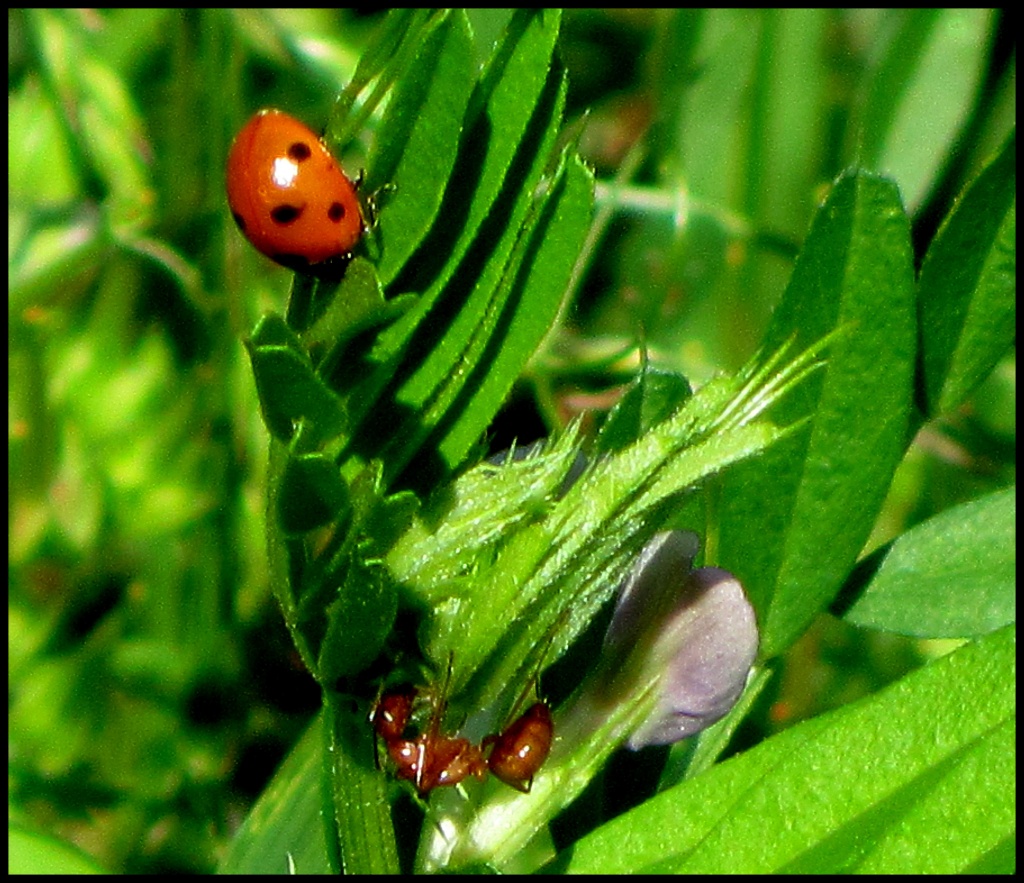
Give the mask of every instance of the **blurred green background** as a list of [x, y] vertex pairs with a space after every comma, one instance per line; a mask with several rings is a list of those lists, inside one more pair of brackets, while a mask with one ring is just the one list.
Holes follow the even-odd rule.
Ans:
[[[257, 108], [276, 105], [319, 129], [378, 21], [377, 16], [322, 10], [12, 10], [9, 21], [9, 816], [74, 843], [111, 871], [207, 871], [320, 701], [315, 684], [300, 666], [270, 595], [263, 532], [265, 436], [242, 340], [265, 309], [283, 307], [291, 275], [254, 252], [233, 227], [223, 194], [223, 164], [232, 135]], [[1015, 42], [1004, 17], [991, 10], [578, 11], [566, 13], [559, 50], [570, 74], [569, 115], [600, 184], [593, 233], [564, 317], [493, 429], [493, 448], [541, 436], [582, 410], [607, 408], [639, 366], [641, 349], [654, 365], [682, 371], [696, 383], [741, 364], [753, 351], [786, 281], [815, 206], [835, 174], [855, 163], [895, 178], [912, 217], [919, 259], [960, 188], [997, 149], [1015, 120]], [[1011, 354], [965, 407], [921, 431], [899, 474], [870, 548], [949, 505], [1011, 483], [1015, 470], [1015, 360]], [[749, 724], [749, 740], [872, 691], [944, 647], [862, 632], [824, 617], [791, 652], [773, 691]], [[482, 61], [507, 20], [507, 12], [483, 11], [472, 15]], [[351, 172], [364, 162], [373, 127], [344, 163]]]

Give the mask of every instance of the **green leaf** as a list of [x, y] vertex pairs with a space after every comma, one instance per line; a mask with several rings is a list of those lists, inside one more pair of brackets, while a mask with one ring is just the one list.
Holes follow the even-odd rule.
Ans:
[[9, 824], [8, 843], [8, 875], [87, 875], [112, 873], [77, 847], [61, 840], [48, 833], [40, 833], [11, 820]]
[[[783, 365], [784, 349], [763, 362], [758, 357], [740, 376], [711, 382], [675, 413], [628, 448], [594, 463], [559, 500], [563, 479], [575, 460], [575, 431], [553, 442], [545, 451], [499, 469], [488, 463], [469, 471], [422, 516], [386, 560], [395, 577], [434, 611], [425, 645], [429, 657], [439, 664], [454, 650], [453, 693], [462, 692], [473, 707], [491, 707], [509, 685], [526, 681], [536, 648], [550, 644], [548, 659], [556, 659], [575, 635], [582, 631], [622, 578], [634, 558], [685, 491], [715, 472], [763, 450], [791, 432], [754, 419], [773, 401], [804, 379], [824, 344]], [[494, 498], [482, 486], [493, 480]], [[524, 482], [516, 493], [514, 481]]]
[[[507, 183], [507, 175], [545, 91], [560, 18], [557, 12], [534, 13], [522, 10], [516, 14], [481, 81], [476, 86], [462, 126], [463, 132], [451, 187], [447, 189], [439, 220], [430, 239], [419, 247], [418, 263], [409, 265], [408, 280], [398, 279], [389, 286], [389, 294], [426, 289], [426, 295], [417, 313], [404, 326], [393, 330], [378, 346], [379, 359], [400, 349], [412, 328], [422, 320], [455, 271]], [[437, 181], [422, 181], [417, 186], [436, 185]]]
[[[330, 762], [331, 802], [334, 809], [334, 824], [341, 866], [335, 870], [348, 875], [371, 874], [397, 874], [399, 870], [397, 846], [385, 776], [372, 764], [375, 748], [367, 720], [349, 708], [338, 707], [338, 696], [328, 693], [326, 707], [327, 720], [326, 755]], [[345, 699], [344, 705], [352, 704]]]
[[481, 348], [477, 372], [461, 388], [455, 412], [456, 418], [436, 444], [444, 460], [451, 467], [458, 465], [486, 429], [530, 359], [554, 324], [567, 292], [569, 278], [590, 224], [593, 198], [593, 177], [579, 159], [572, 157], [563, 175], [556, 180], [535, 221], [523, 235], [520, 252], [514, 255], [502, 284], [502, 309], [486, 346]]
[[470, 102], [455, 168], [437, 222], [404, 271], [389, 287], [389, 293], [422, 292], [415, 308], [379, 337], [370, 358], [375, 366], [352, 392], [355, 422], [362, 424], [356, 437], [357, 448], [365, 456], [380, 456], [384, 443], [396, 446], [386, 460], [402, 468], [445, 414], [494, 333], [503, 308], [501, 279], [515, 277], [515, 266], [507, 265], [530, 209], [534, 191], [547, 164], [560, 123], [564, 89], [562, 73], [550, 67], [559, 18], [556, 13], [517, 12]]
[[473, 47], [468, 23], [464, 11], [450, 12], [419, 36], [421, 40], [416, 57], [393, 96], [376, 137], [376, 149], [370, 161], [371, 173], [365, 184], [369, 192], [386, 185], [392, 187], [373, 233], [383, 250], [376, 269], [383, 284], [391, 282], [428, 233], [438, 213], [458, 152], [465, 112], [473, 85]]
[[980, 865], [1011, 873], [1015, 830], [1015, 627], [1010, 627], [969, 645], [923, 668], [869, 699], [799, 725], [653, 799], [573, 844], [564, 869], [571, 873], [958, 873]]
[[596, 445], [598, 451], [604, 453], [617, 451], [638, 440], [644, 432], [665, 419], [693, 394], [687, 379], [680, 375], [645, 366], [611, 411], [601, 429]]
[[[453, 597], [460, 578], [473, 571], [482, 550], [498, 546], [525, 522], [539, 519], [548, 514], [575, 460], [578, 437], [576, 430], [571, 428], [558, 439], [523, 459], [500, 465], [485, 462], [467, 472], [434, 499], [394, 546], [388, 558], [389, 565], [405, 585], [415, 587], [421, 600], [436, 607]], [[459, 657], [464, 656], [465, 646], [459, 648]]]
[[321, 454], [312, 454], [288, 459], [277, 498], [277, 512], [281, 528], [287, 533], [296, 534], [312, 530], [333, 520], [341, 518], [348, 501], [348, 490], [333, 460]]
[[831, 351], [826, 372], [788, 397], [772, 414], [783, 424], [809, 416], [809, 428], [761, 457], [730, 472], [719, 489], [720, 545], [709, 538], [709, 561], [736, 573], [753, 601], [762, 625], [762, 654], [767, 659], [785, 649], [833, 598], [856, 560], [870, 532], [906, 446], [915, 355], [912, 263], [908, 224], [894, 184], [872, 175], [854, 172], [841, 176], [817, 215], [767, 335], [767, 347], [796, 333], [801, 341], [815, 340], [836, 327], [849, 331]]
[[860, 132], [857, 162], [874, 171], [885, 173], [899, 182], [907, 206], [916, 207], [932, 183], [948, 153], [954, 149], [956, 136], [967, 120], [984, 73], [987, 56], [987, 34], [994, 16], [991, 9], [917, 9], [905, 11], [897, 17], [898, 26], [870, 80]]
[[[306, 321], [298, 325], [291, 314], [286, 318], [290, 327], [299, 331], [302, 344], [311, 352], [322, 351], [325, 347], [336, 348], [359, 332], [387, 321], [394, 311], [393, 306], [385, 300], [372, 264], [363, 258], [355, 258], [348, 264], [342, 281], [333, 285], [318, 280], [311, 294], [317, 301], [309, 304]], [[295, 306], [298, 292], [294, 288], [289, 303], [290, 310]]]
[[[362, 54], [350, 84], [353, 90], [358, 90], [371, 80], [381, 74], [401, 51], [404, 43], [411, 35], [414, 39], [419, 36], [430, 15], [428, 10], [422, 10], [392, 8], [386, 14], [385, 19]], [[346, 88], [346, 96], [350, 89]]]
[[[416, 49], [419, 79], [394, 99], [388, 133], [374, 162], [404, 175], [403, 189], [412, 182], [444, 195], [445, 208], [437, 218], [433, 207], [419, 218], [433, 243], [414, 246], [423, 260], [412, 261], [414, 275], [429, 265], [442, 272], [425, 274], [430, 288], [403, 296], [401, 279], [384, 298], [369, 263], [357, 258], [339, 283], [296, 284], [287, 316], [301, 331], [301, 338], [277, 317], [268, 317], [258, 326], [250, 348], [265, 411], [276, 438], [290, 441], [290, 453], [272, 445], [270, 492], [274, 515], [268, 524], [275, 588], [302, 657], [326, 684], [371, 662], [394, 618], [395, 592], [355, 559], [385, 551], [408, 525], [418, 505], [416, 497], [389, 495], [389, 483], [424, 445], [423, 474], [411, 467], [412, 480], [429, 488], [439, 454], [445, 471], [454, 468], [483, 433], [520, 371], [554, 321], [590, 217], [592, 183], [588, 172], [569, 150], [555, 152], [566, 88], [564, 72], [551, 62], [559, 21], [558, 14], [522, 12], [515, 15], [486, 72], [475, 87], [467, 70], [468, 34], [462, 13], [431, 18]], [[457, 169], [447, 190], [435, 167], [424, 168], [417, 153], [444, 152]], [[440, 139], [430, 147], [410, 148], [409, 140], [429, 136]], [[422, 116], [450, 116], [434, 131]], [[300, 534], [332, 521], [333, 527], [308, 538]], [[451, 97], [474, 90], [471, 107]], [[363, 423], [347, 436], [349, 414]], [[445, 239], [459, 243], [455, 250], [434, 248]], [[442, 139], [458, 134], [458, 152]], [[468, 223], [450, 224], [451, 211]]]
[[878, 570], [860, 597], [843, 616], [851, 623], [922, 637], [964, 637], [983, 634], [1015, 621], [1016, 582], [1015, 513], [1015, 486], [947, 510], [901, 535], [886, 552]]
[[397, 590], [382, 567], [363, 563], [357, 560], [344, 569], [344, 584], [338, 588], [338, 599], [327, 609], [328, 627], [321, 649], [318, 670], [318, 680], [324, 684], [335, 684], [339, 678], [356, 674], [365, 669], [378, 655], [395, 622], [398, 603]]
[[299, 421], [307, 421], [321, 437], [330, 437], [341, 432], [345, 424], [344, 409], [338, 396], [317, 376], [308, 356], [297, 338], [281, 317], [271, 314], [262, 319], [247, 343], [264, 420], [272, 435], [283, 443], [290, 440]]
[[[372, 765], [373, 749], [366, 723], [336, 711], [332, 718], [345, 721], [334, 730], [325, 730], [324, 714], [316, 716], [285, 760], [236, 835], [217, 871], [227, 874], [297, 873], [302, 874], [360, 873], [395, 874], [400, 870], [384, 775]], [[329, 782], [325, 780], [324, 755], [331, 759]], [[344, 807], [337, 817], [331, 812], [330, 805]], [[340, 854], [328, 848], [328, 842], [337, 843]], [[329, 826], [331, 839], [324, 837]]]
[[307, 557], [302, 539], [290, 537], [283, 531], [277, 514], [280, 510], [279, 497], [283, 476], [290, 457], [289, 449], [278, 440], [271, 438], [269, 456], [267, 495], [268, 511], [272, 515], [266, 519], [266, 530], [268, 557], [270, 568], [270, 585], [281, 608], [284, 620], [304, 664], [309, 671], [316, 671], [316, 649], [311, 647], [306, 635], [298, 624], [298, 605]]
[[[507, 339], [507, 326], [514, 321], [519, 330], [532, 330], [529, 315], [516, 310], [509, 315], [507, 309], [527, 294], [554, 294], [557, 303], [564, 291], [537, 284], [523, 292], [520, 270], [536, 245], [530, 234], [534, 225], [549, 220], [548, 205], [563, 191], [557, 176], [550, 184], [551, 190], [537, 201], [534, 196], [559, 131], [566, 84], [561, 72], [552, 71], [547, 92], [534, 112], [541, 132], [520, 144], [516, 165], [508, 171], [507, 188], [476, 242], [439, 299], [431, 316], [438, 323], [420, 325], [405, 356], [409, 370], [396, 377], [391, 393], [401, 413], [406, 410], [419, 415], [418, 424], [410, 427], [410, 433], [392, 433], [386, 460], [402, 468], [450, 414], [461, 416], [452, 406], [479, 384], [506, 391], [514, 379], [499, 374], [488, 358], [496, 347], [532, 354], [544, 333], [535, 333], [521, 342]], [[486, 412], [468, 416], [478, 431], [470, 441], [451, 445], [455, 457], [482, 432], [505, 396], [489, 397], [491, 406]], [[434, 456], [440, 439], [423, 452], [420, 460]], [[459, 464], [439, 451], [448, 470]], [[540, 315], [554, 317], [555, 311], [546, 304]], [[579, 239], [569, 239], [578, 252]]]
[[933, 417], [958, 407], [986, 376], [1014, 341], [1016, 280], [1015, 192], [1016, 144], [1014, 131], [1000, 153], [966, 191], [929, 248], [921, 272], [918, 289], [923, 364], [928, 416]]
[[[352, 77], [337, 99], [326, 129], [325, 138], [332, 151], [338, 156], [354, 140], [358, 137], [396, 82], [407, 76], [425, 35], [441, 20], [447, 16], [448, 12], [426, 9], [391, 10], [375, 31], [370, 43], [366, 46]], [[365, 90], [375, 80], [372, 91], [367, 94]]]
[[309, 726], [283, 762], [236, 834], [218, 868], [221, 874], [263, 874], [270, 873], [325, 874], [333, 872], [328, 862], [323, 813], [323, 720], [319, 715]]

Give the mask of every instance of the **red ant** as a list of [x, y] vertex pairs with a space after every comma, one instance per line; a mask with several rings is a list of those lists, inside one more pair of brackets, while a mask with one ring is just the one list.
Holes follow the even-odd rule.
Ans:
[[416, 688], [406, 686], [383, 694], [374, 707], [371, 718], [377, 736], [383, 740], [396, 769], [397, 778], [412, 781], [421, 797], [425, 797], [436, 787], [458, 784], [471, 774], [482, 780], [488, 770], [480, 749], [465, 738], [440, 735], [440, 726], [446, 703], [444, 696], [450, 676], [450, 669], [441, 700], [435, 703], [428, 727], [413, 739], [404, 738], [417, 694]]
[[488, 767], [493, 775], [506, 784], [524, 793], [529, 793], [534, 776], [548, 757], [553, 739], [553, 723], [549, 707], [542, 701], [537, 701], [499, 735], [489, 735], [481, 742], [481, 749], [494, 745], [487, 759]]
[[[396, 768], [396, 777], [413, 782], [420, 796], [425, 797], [436, 787], [458, 784], [471, 775], [482, 781], [488, 769], [502, 782], [524, 793], [529, 793], [534, 776], [546, 760], [553, 740], [553, 724], [549, 707], [542, 701], [537, 701], [500, 733], [486, 736], [478, 747], [465, 738], [440, 735], [440, 727], [446, 703], [444, 697], [450, 677], [449, 670], [441, 700], [435, 703], [427, 728], [414, 738], [404, 738], [418, 690], [408, 685], [384, 693], [374, 706], [371, 717], [376, 735], [383, 741]], [[484, 753], [489, 745], [491, 749], [485, 762]]]
[[404, 685], [380, 696], [373, 707], [370, 718], [376, 733], [387, 744], [393, 741], [400, 740], [408, 724], [417, 692], [415, 688], [409, 685]]
[[436, 787], [458, 784], [471, 774], [482, 780], [487, 769], [479, 748], [465, 738], [441, 736], [431, 728], [425, 733], [413, 740], [399, 740], [388, 745], [389, 753], [398, 768], [396, 774], [399, 778], [413, 781], [420, 796], [425, 797]]
[[[492, 745], [487, 761], [488, 767], [496, 778], [513, 788], [524, 793], [530, 792], [534, 777], [547, 759], [551, 749], [554, 736], [554, 727], [550, 709], [546, 702], [538, 698], [522, 714], [505, 727], [501, 733], [488, 735], [480, 742], [482, 752]], [[538, 669], [512, 707], [511, 716], [521, 707], [532, 687], [535, 691], [539, 685], [540, 663]], [[558, 623], [549, 633], [545, 649], [541, 654], [541, 661], [549, 649]], [[564, 612], [559, 622], [565, 618]]]

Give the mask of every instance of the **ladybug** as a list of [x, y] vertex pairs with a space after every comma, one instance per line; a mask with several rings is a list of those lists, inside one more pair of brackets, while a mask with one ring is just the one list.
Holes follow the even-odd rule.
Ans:
[[242, 232], [255, 248], [278, 263], [295, 270], [309, 270], [329, 261], [346, 260], [364, 232], [364, 221], [355, 185], [346, 175], [320, 138], [300, 121], [280, 110], [260, 110], [246, 124], [234, 140], [228, 155], [226, 181], [228, 202], [235, 220]]

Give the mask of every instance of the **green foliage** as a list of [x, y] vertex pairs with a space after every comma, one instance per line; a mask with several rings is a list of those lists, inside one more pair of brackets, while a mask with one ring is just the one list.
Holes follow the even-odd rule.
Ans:
[[[795, 334], [808, 343], [832, 327], [849, 324], [853, 331], [836, 346], [821, 384], [785, 405], [788, 418], [811, 416], [809, 432], [771, 451], [763, 461], [740, 468], [727, 477], [721, 492], [720, 562], [728, 569], [749, 573], [743, 582], [762, 615], [762, 651], [771, 658], [794, 640], [834, 596], [867, 539], [906, 443], [915, 359], [912, 262], [909, 225], [894, 185], [875, 176], [858, 173], [841, 177], [818, 212], [766, 337], [773, 342]], [[785, 543], [778, 542], [781, 525]]]
[[[102, 863], [127, 872], [193, 870], [375, 873], [446, 870], [657, 872], [1010, 871], [1015, 865], [1015, 445], [1014, 441], [1015, 203], [1014, 62], [999, 55], [1001, 18], [990, 10], [394, 11], [374, 19], [324, 10], [14, 10], [10, 22], [10, 688], [12, 857], [29, 867], [58, 867], [66, 851], [39, 828], [88, 844]], [[601, 621], [620, 581], [654, 532], [672, 527], [701, 533], [703, 562], [730, 569], [748, 590], [761, 630], [761, 652], [744, 696], [725, 720], [673, 749], [643, 749], [623, 774], [618, 749], [647, 708], [635, 697], [588, 708], [583, 675], [599, 667]], [[289, 277], [246, 247], [224, 209], [223, 160], [237, 122], [271, 102], [310, 122], [351, 171], [365, 164], [362, 191], [373, 223], [341, 278], [294, 276], [287, 305], [277, 298]], [[448, 700], [440, 731], [474, 740], [501, 730], [536, 691], [553, 705], [556, 744], [525, 795], [489, 778], [435, 790], [420, 808], [395, 778], [366, 718], [375, 696], [400, 681], [415, 681], [427, 706]], [[496, 462], [484, 459], [511, 392], [542, 411], [549, 438]], [[247, 808], [242, 773], [270, 738], [288, 746], [306, 728], [234, 837], [232, 820]], [[297, 678], [298, 660], [315, 677], [312, 724], [291, 679], [275, 703], [264, 693], [267, 677]]]
[[[1005, 869], [1015, 829], [1014, 799], [1005, 778], [1012, 773], [1015, 737], [1014, 628], [1006, 628], [957, 651], [868, 700], [799, 725], [703, 775], [670, 790], [576, 844], [565, 870], [574, 873], [710, 873], [729, 871], [793, 873], [903, 871], [944, 873], [971, 863]], [[773, 829], [777, 836], [750, 836], [781, 804], [799, 806], [805, 810]], [[959, 820], [954, 826], [941, 820], [951, 815]], [[991, 796], [979, 802], [979, 790]]]
[[[433, 19], [404, 39], [420, 44], [409, 75], [413, 81], [431, 71], [435, 88], [398, 89], [388, 107], [381, 137], [401, 125], [399, 144], [418, 143], [417, 152], [458, 156], [446, 186], [438, 168], [393, 158], [386, 150], [378, 152], [396, 196], [382, 207], [373, 245], [380, 248], [383, 289], [366, 273], [334, 290], [333, 281], [298, 286], [289, 309], [290, 320], [310, 327], [293, 330], [284, 319], [270, 315], [261, 320], [248, 345], [265, 418], [275, 441], [289, 448], [275, 453], [271, 479], [277, 511], [288, 515], [269, 524], [285, 609], [310, 621], [289, 618], [293, 632], [307, 629], [301, 644], [319, 658], [321, 636], [353, 631], [347, 615], [362, 603], [363, 580], [348, 577], [349, 567], [363, 567], [357, 546], [369, 538], [362, 530], [405, 477], [418, 490], [451, 474], [478, 439], [554, 319], [590, 215], [590, 179], [576, 157], [554, 143], [560, 125], [564, 76], [550, 64], [559, 17], [551, 13], [517, 16], [493, 62], [472, 91], [465, 84], [470, 52], [468, 25], [459, 13]], [[332, 501], [337, 505], [333, 534], [315, 554], [304, 541], [286, 538], [306, 521], [308, 531], [325, 523], [322, 514]], [[443, 206], [414, 224], [407, 196], [448, 192]], [[400, 316], [386, 310], [418, 276], [423, 290]], [[310, 598], [324, 598], [327, 581], [342, 601], [330, 608], [325, 629]], [[372, 636], [355, 632], [363, 642], [363, 665], [381, 649], [388, 630], [375, 629]], [[358, 487], [350, 491], [329, 475], [329, 462]], [[304, 509], [301, 485], [313, 481], [319, 489]], [[360, 665], [329, 665], [333, 676], [358, 673]], [[437, 91], [446, 95], [440, 120], [429, 105]], [[433, 281], [422, 279], [424, 258], [435, 264]], [[391, 323], [371, 335], [374, 316]], [[501, 119], [504, 125], [484, 135], [491, 119]], [[400, 218], [401, 235], [391, 233], [394, 213]], [[352, 496], [351, 513], [343, 501]]]
[[[793, 340], [810, 350], [788, 366], [780, 355], [754, 361], [734, 378], [712, 382], [690, 398], [686, 384], [646, 372], [605, 429], [598, 449], [607, 451], [566, 491], [566, 478], [579, 456], [579, 434], [573, 427], [524, 459], [453, 474], [503, 398], [510, 364], [521, 369], [543, 336], [561, 290], [538, 283], [567, 279], [573, 252], [586, 229], [585, 192], [573, 193], [572, 154], [550, 155], [563, 100], [557, 65], [549, 66], [548, 17], [519, 16], [474, 91], [449, 92], [437, 119], [439, 145], [462, 131], [451, 168], [403, 163], [404, 145], [430, 127], [431, 114], [410, 111], [405, 102], [439, 101], [446, 84], [433, 73], [461, 65], [444, 57], [469, 51], [464, 29], [451, 18], [427, 27], [410, 69], [423, 61], [432, 75], [396, 93], [383, 130], [403, 133], [378, 154], [407, 196], [381, 211], [378, 261], [385, 298], [415, 290], [417, 298], [392, 325], [344, 354], [368, 366], [338, 383], [325, 359], [304, 396], [282, 386], [281, 399], [290, 403], [319, 400], [318, 383], [331, 387], [347, 417], [343, 433], [318, 430], [336, 423], [308, 408], [288, 459], [326, 440], [343, 476], [374, 475], [364, 511], [398, 491], [435, 489], [383, 556], [383, 572], [360, 570], [360, 519], [344, 517], [325, 547], [331, 566], [271, 538], [287, 557], [293, 610], [311, 609], [319, 591], [307, 573], [323, 573], [338, 583], [316, 669], [325, 688], [338, 675], [354, 677], [388, 641], [389, 616], [359, 626], [389, 580], [378, 606], [392, 616], [396, 589], [400, 607], [426, 612], [417, 634], [429, 670], [451, 666], [450, 700], [471, 732], [486, 732], [506, 717], [540, 658], [552, 663], [584, 632], [646, 541], [689, 491], [741, 460], [718, 481], [716, 559], [743, 574], [762, 620], [762, 657], [769, 661], [786, 649], [835, 598], [867, 540], [906, 445], [912, 419], [919, 334], [909, 220], [891, 181], [859, 170], [840, 175], [817, 214], [763, 343], [768, 354]], [[464, 796], [438, 795], [418, 858], [423, 869], [506, 864], [586, 786], [639, 709], [622, 708], [587, 739], [562, 720], [561, 744], [524, 798], [492, 785]], [[370, 787], [355, 755], [366, 747], [329, 703], [330, 752], [338, 758], [335, 812], [345, 869], [366, 869], [358, 860], [372, 845], [347, 836], [360, 809], [341, 794]], [[417, 199], [425, 174], [447, 183], [444, 200]], [[408, 243], [389, 252], [399, 227], [432, 259], [422, 268]], [[1007, 341], [992, 338], [977, 359], [990, 370]], [[805, 380], [830, 335], [826, 369], [813, 382]], [[317, 630], [297, 619], [292, 626], [308, 646], [318, 643]], [[983, 248], [1005, 234], [1003, 224], [989, 221]], [[536, 202], [538, 177], [546, 167], [549, 181]], [[777, 427], [755, 419], [770, 408]], [[390, 650], [415, 657], [417, 646]], [[463, 100], [465, 120], [451, 116]], [[1010, 288], [995, 284], [1004, 302]]]
[[926, 396], [925, 415], [932, 418], [959, 406], [990, 372], [1013, 340], [1015, 309], [1015, 176], [1016, 144], [1014, 131], [998, 156], [971, 184], [945, 222], [927, 254], [918, 285], [923, 367]]
[[1015, 596], [1005, 591], [1015, 580], [1015, 490], [1009, 488], [950, 509], [909, 530], [890, 545], [864, 561], [859, 569], [867, 582], [843, 616], [857, 625], [932, 638], [983, 635], [1015, 621]]

